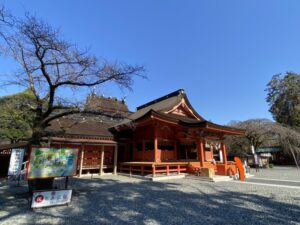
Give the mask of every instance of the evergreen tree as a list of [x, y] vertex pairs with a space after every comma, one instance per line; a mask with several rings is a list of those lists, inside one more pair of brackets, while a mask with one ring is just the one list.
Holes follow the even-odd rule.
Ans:
[[300, 75], [292, 72], [287, 72], [283, 77], [279, 74], [273, 76], [270, 82], [268, 83], [266, 91], [268, 92], [267, 99], [268, 104], [269, 102], [270, 108], [269, 110], [272, 114], [274, 119], [279, 123], [287, 125], [296, 128], [300, 128]]
[[5, 141], [9, 140], [11, 143], [15, 143], [21, 140], [27, 139], [31, 136], [32, 132], [31, 130], [32, 128], [33, 113], [32, 109], [34, 106], [34, 97], [32, 92], [29, 89], [17, 94], [7, 96], [0, 98], [0, 140]]

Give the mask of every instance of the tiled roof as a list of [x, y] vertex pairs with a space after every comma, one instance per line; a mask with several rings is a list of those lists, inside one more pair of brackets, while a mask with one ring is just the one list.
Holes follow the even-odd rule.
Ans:
[[110, 112], [114, 114], [119, 114], [127, 116], [131, 114], [124, 100], [120, 101], [116, 98], [114, 98], [108, 97], [108, 98], [101, 96], [97, 95], [93, 93], [94, 94], [89, 95], [86, 101], [85, 109], [91, 111], [101, 111]]
[[[128, 124], [133, 121], [137, 121], [141, 119], [150, 115], [156, 115], [165, 119], [171, 121], [175, 122], [184, 126], [193, 127], [200, 127], [217, 131], [222, 131], [229, 134], [233, 134], [244, 135], [244, 131], [242, 130], [220, 125], [207, 121], [200, 116], [194, 109], [190, 103], [183, 89], [180, 89], [167, 95], [147, 103], [137, 108], [136, 112], [129, 116], [129, 118], [124, 120], [117, 124], [112, 127], [112, 130], [117, 129], [121, 127]], [[191, 117], [179, 115], [171, 113], [167, 113], [182, 102], [183, 99], [184, 102], [196, 117]]]
[[151, 110], [163, 113], [170, 110], [177, 105], [184, 99], [187, 104], [192, 110], [195, 115], [202, 121], [204, 121], [204, 119], [194, 110], [192, 106], [189, 102], [183, 89], [180, 89], [176, 91], [166, 95], [162, 97], [145, 104], [141, 106], [137, 107], [137, 111], [130, 116], [129, 118], [133, 120], [134, 120], [141, 117]]
[[[99, 96], [94, 93], [89, 95], [86, 101], [85, 110], [90, 111], [95, 113], [93, 114], [83, 114], [79, 115], [77, 114], [71, 115], [57, 119], [51, 122], [51, 126], [50, 126], [45, 130], [49, 136], [62, 135], [68, 136], [97, 137], [113, 137], [112, 133], [110, 132], [108, 128], [113, 126], [121, 121], [123, 119], [117, 119], [116, 117], [122, 118], [127, 117], [132, 114], [128, 109], [128, 108], [124, 101], [120, 101], [115, 98], [108, 98], [101, 96]], [[101, 112], [106, 114], [106, 116], [101, 115]]]
[[108, 130], [108, 128], [116, 124], [118, 122], [116, 120], [105, 118], [107, 119], [99, 119], [101, 118], [94, 116], [96, 115], [91, 116], [87, 115], [84, 116], [80, 115], [82, 116], [63, 117], [52, 121], [51, 126], [46, 129], [47, 133], [51, 136], [60, 135], [69, 135], [67, 136], [74, 135], [84, 136], [105, 137], [113, 137], [112, 133]]

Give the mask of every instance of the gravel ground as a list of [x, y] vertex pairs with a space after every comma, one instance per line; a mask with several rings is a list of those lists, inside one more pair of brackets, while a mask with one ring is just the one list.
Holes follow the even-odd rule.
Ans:
[[252, 173], [255, 177], [260, 178], [274, 179], [287, 180], [300, 181], [300, 170], [299, 170], [295, 167], [288, 167], [278, 166], [273, 168], [267, 169], [260, 169], [257, 173], [255, 169], [251, 169], [251, 175]]
[[[26, 184], [19, 187], [12, 185], [1, 185], [0, 190], [0, 224], [86, 224], [185, 224], [284, 224], [300, 224], [300, 189], [281, 188], [231, 182], [210, 183], [197, 180], [197, 178], [180, 179], [161, 182], [154, 182], [136, 179], [123, 176], [106, 176], [101, 178], [85, 179], [72, 178], [69, 186], [74, 189], [72, 202], [70, 206], [64, 206], [40, 209], [33, 211], [29, 208], [30, 202], [26, 193]], [[270, 175], [275, 171], [280, 172], [280, 170], [271, 170]]]

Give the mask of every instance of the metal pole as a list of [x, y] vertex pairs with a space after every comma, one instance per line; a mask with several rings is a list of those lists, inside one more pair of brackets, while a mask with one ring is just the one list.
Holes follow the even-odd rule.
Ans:
[[68, 187], [69, 177], [67, 176], [65, 180], [65, 189], [69, 188]]

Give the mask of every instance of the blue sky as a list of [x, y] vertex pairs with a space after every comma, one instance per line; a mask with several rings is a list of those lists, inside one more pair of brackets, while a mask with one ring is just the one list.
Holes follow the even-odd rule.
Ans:
[[[91, 1], [52, 0], [44, 1], [22, 0], [6, 1], [5, 5], [15, 16], [21, 16], [28, 11], [42, 18], [56, 27], [60, 27], [65, 38], [83, 47], [90, 47], [92, 53], [104, 58], [134, 64], [141, 64], [146, 67], [148, 80], [136, 78], [133, 88], [133, 92], [122, 91], [111, 85], [103, 86], [100, 91], [107, 96], [116, 96], [120, 98], [126, 96], [126, 100], [131, 110], [142, 104], [180, 88], [184, 89], [196, 110], [205, 118], [221, 124], [226, 124], [232, 120], [244, 120], [252, 118], [271, 118], [265, 99], [266, 95], [265, 88], [272, 75], [289, 71], [300, 72], [300, 1], [254, 0], [248, 1], [238, 0], [234, 1], [194, 0], [187, 1], [167, 0], [148, 1], [144, 0], [108, 0], [104, 1], [98, 0]], [[0, 58], [0, 72], [7, 72], [15, 66]], [[16, 91], [16, 90], [0, 90], [1, 95]]]

